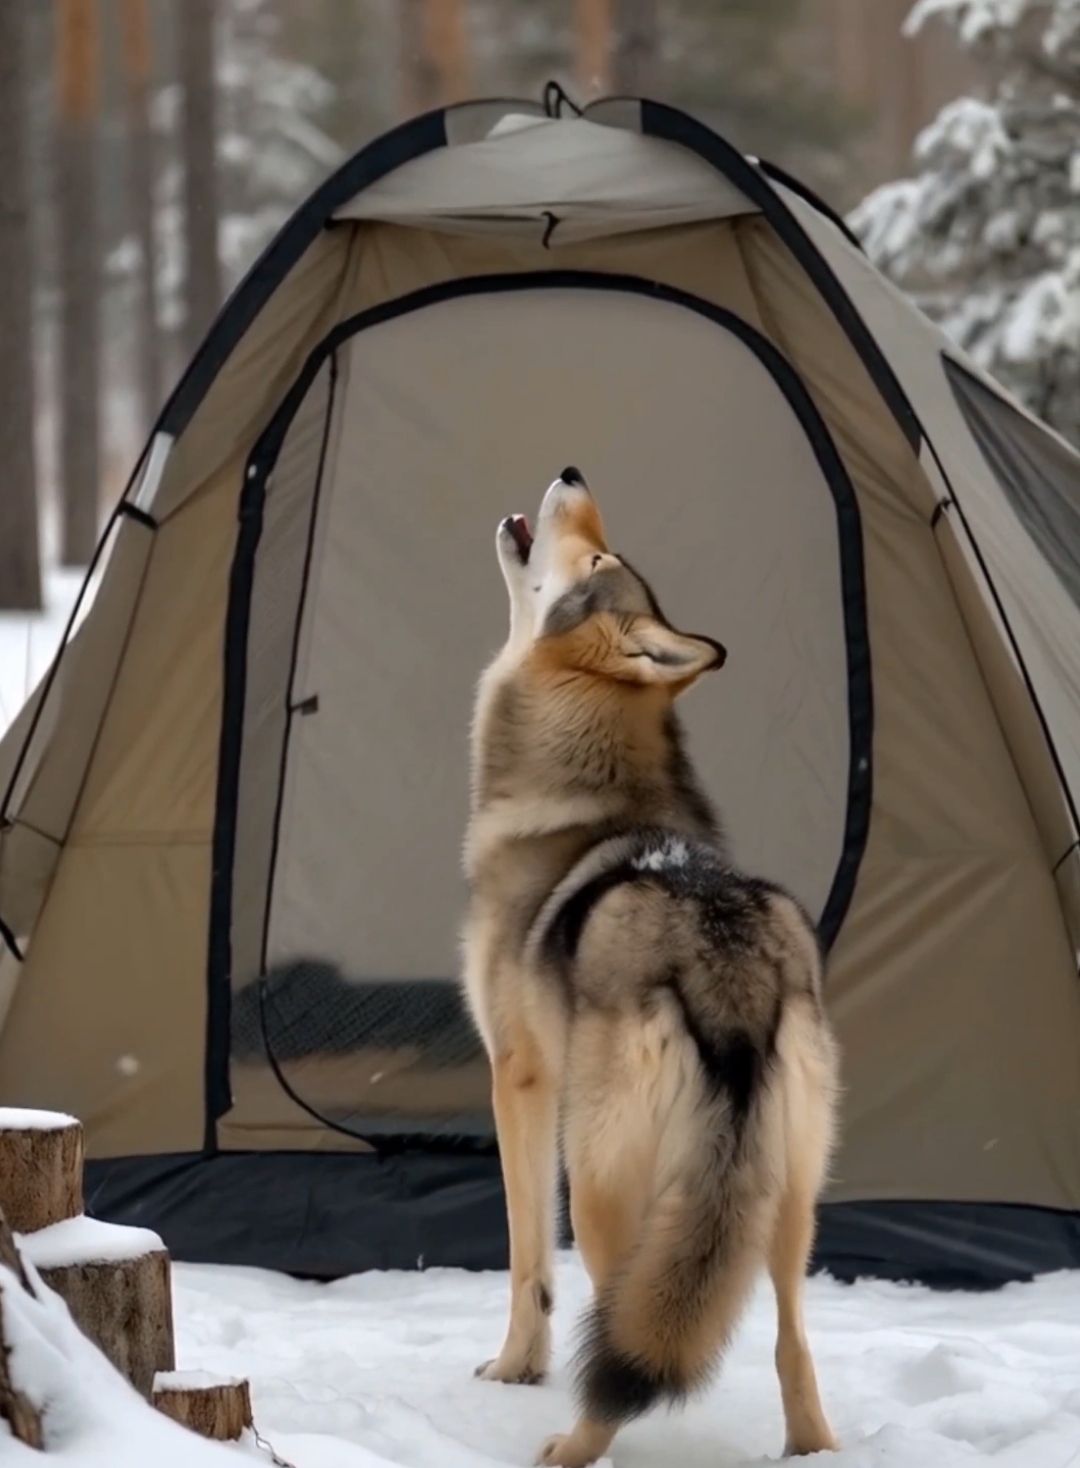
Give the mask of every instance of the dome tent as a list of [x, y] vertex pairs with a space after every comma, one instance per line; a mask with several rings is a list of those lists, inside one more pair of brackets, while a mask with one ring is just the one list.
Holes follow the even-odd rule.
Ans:
[[76, 1112], [87, 1128], [89, 1198], [100, 1215], [157, 1227], [175, 1255], [327, 1275], [375, 1266], [506, 1264], [506, 1232], [484, 1061], [455, 991], [470, 704], [477, 673], [501, 639], [506, 609], [488, 532], [501, 514], [531, 505], [563, 461], [583, 465], [619, 546], [640, 559], [670, 613], [723, 639], [729, 666], [685, 704], [692, 753], [725, 815], [736, 859], [787, 883], [813, 910], [830, 951], [828, 997], [844, 1050], [844, 1136], [821, 1221], [818, 1260], [832, 1270], [981, 1285], [1080, 1262], [1080, 826], [1080, 458], [991, 382], [883, 279], [812, 196], [675, 109], [616, 98], [569, 119], [519, 101], [470, 103], [421, 116], [365, 147], [299, 209], [229, 300], [165, 408], [99, 550], [89, 607], [0, 746], [0, 1100]]

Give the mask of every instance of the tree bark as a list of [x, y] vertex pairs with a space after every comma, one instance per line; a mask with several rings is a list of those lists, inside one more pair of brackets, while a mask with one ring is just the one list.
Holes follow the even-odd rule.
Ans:
[[[38, 1450], [44, 1447], [43, 1429], [41, 1415], [36, 1407], [12, 1382], [9, 1363], [11, 1348], [7, 1341], [4, 1328], [3, 1295], [0, 1291], [0, 1420], [7, 1421], [14, 1439]], [[33, 1295], [33, 1291], [20, 1259], [10, 1226], [0, 1208], [0, 1262], [13, 1271], [20, 1286]]]
[[33, 269], [27, 155], [26, 0], [4, 0], [0, 5], [0, 362], [0, 485], [0, 610], [40, 610], [41, 587], [34, 433]]
[[253, 1425], [249, 1383], [245, 1380], [225, 1380], [187, 1384], [184, 1380], [186, 1373], [167, 1373], [160, 1376], [153, 1386], [153, 1405], [167, 1416], [204, 1437], [221, 1441], [239, 1440], [246, 1429]]
[[35, 1127], [19, 1123], [19, 1113], [6, 1113], [0, 1109], [0, 1204], [12, 1229], [24, 1235], [80, 1215], [83, 1210], [83, 1132], [80, 1124], [57, 1117], [59, 1125]]
[[186, 316], [184, 338], [188, 355], [195, 354], [222, 302], [222, 276], [219, 251], [219, 197], [217, 163], [217, 107], [214, 32], [214, 0], [177, 0], [181, 83], [184, 96], [182, 138], [184, 170], [185, 259]]
[[582, 101], [603, 95], [609, 89], [612, 52], [612, 0], [577, 0], [576, 18], [577, 22], [577, 76]]
[[641, 96], [655, 96], [660, 80], [660, 44], [657, 0], [615, 0], [615, 15], [612, 75], [613, 90], [618, 95]]
[[58, 68], [57, 183], [59, 249], [61, 411], [62, 561], [66, 565], [87, 565], [93, 553], [98, 535], [100, 479], [100, 267], [97, 216], [96, 119], [98, 100], [100, 35], [97, 0], [58, 0]]
[[77, 1326], [144, 1397], [150, 1400], [155, 1373], [175, 1368], [170, 1263], [167, 1250], [161, 1249], [134, 1258], [39, 1268], [41, 1279], [64, 1299]]
[[136, 277], [135, 325], [137, 336], [136, 366], [142, 431], [148, 433], [160, 407], [162, 371], [156, 260], [154, 194], [154, 141], [149, 111], [152, 46], [147, 0], [123, 0], [122, 16], [125, 64], [128, 185], [130, 225], [139, 245], [139, 265]]
[[470, 74], [467, 19], [461, 0], [398, 0], [399, 48], [399, 73], [402, 90], [401, 110], [405, 117], [464, 99], [468, 91]]

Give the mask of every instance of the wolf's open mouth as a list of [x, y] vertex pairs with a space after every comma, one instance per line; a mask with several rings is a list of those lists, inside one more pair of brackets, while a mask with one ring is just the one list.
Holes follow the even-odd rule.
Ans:
[[528, 524], [527, 518], [523, 515], [515, 515], [507, 518], [503, 523], [513, 541], [522, 565], [527, 565], [533, 543], [533, 537]]

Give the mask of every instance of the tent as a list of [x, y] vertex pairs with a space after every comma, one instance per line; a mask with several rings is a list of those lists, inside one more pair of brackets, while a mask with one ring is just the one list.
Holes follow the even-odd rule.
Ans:
[[158, 1227], [177, 1257], [260, 1264], [323, 1277], [370, 1266], [504, 1265], [507, 1239], [484, 1061], [455, 989], [470, 702], [477, 672], [502, 639], [506, 610], [490, 539], [498, 515], [531, 506], [563, 462], [580, 464], [599, 494], [618, 547], [641, 560], [672, 616], [723, 638], [729, 667], [686, 701], [691, 748], [724, 812], [737, 859], [788, 884], [812, 907], [829, 950], [828, 1001], [844, 1047], [843, 1146], [822, 1212], [818, 1262], [845, 1278], [862, 1273], [977, 1286], [1080, 1262], [1080, 459], [962, 355], [870, 266], [842, 224], [804, 189], [679, 111], [650, 101], [607, 99], [574, 116], [551, 104], [482, 101], [421, 115], [363, 148], [296, 212], [228, 301], [165, 408], [109, 526], [61, 653], [0, 744], [1, 1100], [74, 1111], [87, 1127], [89, 1205], [101, 1215]]

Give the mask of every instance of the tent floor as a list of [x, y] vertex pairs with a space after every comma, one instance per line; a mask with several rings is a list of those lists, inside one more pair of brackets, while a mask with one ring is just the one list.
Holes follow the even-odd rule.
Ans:
[[[263, 1267], [302, 1276], [332, 1278], [369, 1269], [407, 1269], [441, 1266], [499, 1270], [507, 1266], [507, 1233], [498, 1158], [491, 1152], [404, 1150], [385, 1157], [340, 1153], [264, 1153], [176, 1154], [89, 1161], [86, 1166], [87, 1210], [98, 1218], [155, 1229], [177, 1260]], [[1013, 1205], [893, 1201], [823, 1205], [814, 1267], [845, 1281], [868, 1277], [920, 1282], [939, 1288], [985, 1289], [1053, 1270], [1080, 1267], [1080, 1214]]]

